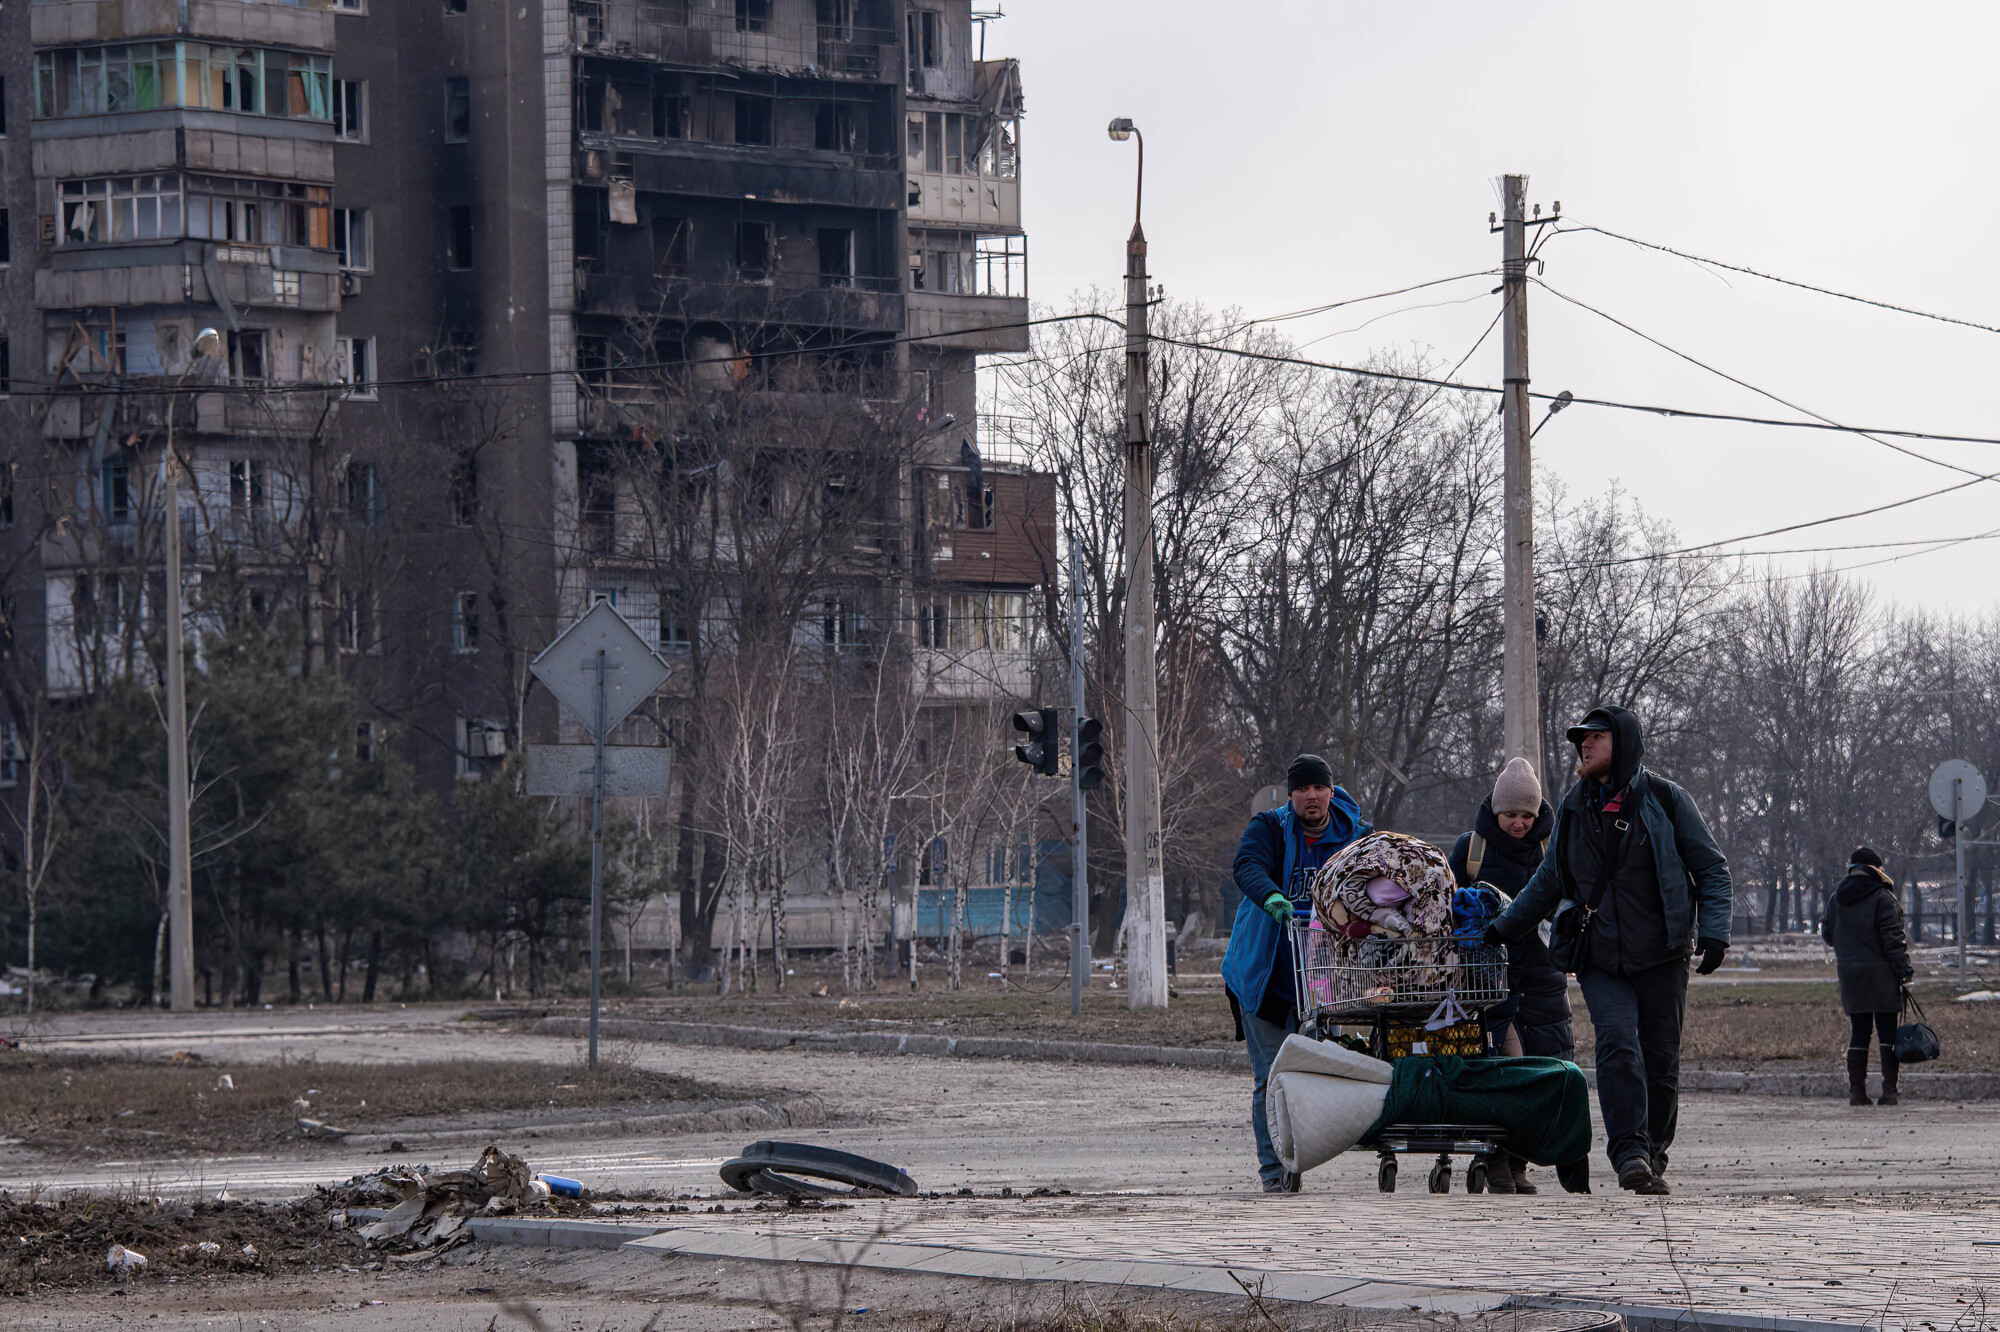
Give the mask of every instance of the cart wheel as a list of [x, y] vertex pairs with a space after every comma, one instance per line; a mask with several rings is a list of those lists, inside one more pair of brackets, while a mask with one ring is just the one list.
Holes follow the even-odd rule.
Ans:
[[1429, 1191], [1434, 1194], [1449, 1193], [1452, 1172], [1449, 1157], [1442, 1156], [1429, 1172], [1428, 1181]]
[[1466, 1174], [1466, 1191], [1470, 1194], [1480, 1194], [1485, 1192], [1488, 1184], [1488, 1166], [1484, 1158], [1476, 1158], [1468, 1167]]
[[1396, 1187], [1397, 1165], [1395, 1157], [1383, 1157], [1378, 1166], [1378, 1190], [1384, 1193], [1393, 1193]]

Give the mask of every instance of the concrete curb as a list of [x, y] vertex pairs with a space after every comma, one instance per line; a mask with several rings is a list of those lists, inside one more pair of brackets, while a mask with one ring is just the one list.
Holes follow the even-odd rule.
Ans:
[[[699, 1045], [717, 1045], [756, 1049], [802, 1048], [821, 1051], [965, 1058], [1005, 1058], [1117, 1064], [1148, 1064], [1248, 1071], [1248, 1057], [1241, 1048], [1186, 1048], [1002, 1037], [957, 1037], [920, 1033], [872, 1032], [844, 1033], [660, 1020], [600, 1019], [600, 1036]], [[541, 1018], [530, 1030], [535, 1035], [580, 1036], [587, 1032], [586, 1019], [570, 1017]]]
[[612, 1221], [596, 1221], [566, 1218], [474, 1217], [467, 1222], [467, 1227], [478, 1242], [549, 1248], [618, 1248], [632, 1240], [652, 1236], [674, 1227], [663, 1225], [658, 1226]]
[[[600, 1035], [677, 1044], [959, 1058], [999, 1058], [1111, 1064], [1145, 1064], [1248, 1072], [1250, 1062], [1242, 1048], [1188, 1048], [1004, 1037], [955, 1037], [923, 1033], [859, 1032], [848, 1033], [667, 1020], [601, 1019]], [[1681, 1091], [1787, 1097], [1844, 1097], [1848, 1092], [1843, 1072], [1751, 1073], [1684, 1068], [1680, 1080]], [[1900, 1095], [1911, 1100], [1982, 1101], [2000, 1099], [2000, 1073], [1929, 1073], [1904, 1070], [1899, 1083]], [[530, 1028], [533, 1035], [581, 1036], [587, 1033], [585, 1018], [546, 1017]], [[1595, 1088], [1595, 1069], [1584, 1068], [1586, 1079]], [[1879, 1095], [1879, 1076], [1871, 1074], [1871, 1086]]]
[[363, 1149], [385, 1149], [395, 1142], [409, 1148], [541, 1138], [625, 1136], [643, 1134], [688, 1134], [770, 1128], [822, 1126], [828, 1121], [825, 1106], [818, 1096], [809, 1094], [780, 1100], [760, 1100], [727, 1104], [710, 1109], [565, 1123], [438, 1130], [402, 1133], [378, 1132], [345, 1134], [336, 1140], [343, 1145]]

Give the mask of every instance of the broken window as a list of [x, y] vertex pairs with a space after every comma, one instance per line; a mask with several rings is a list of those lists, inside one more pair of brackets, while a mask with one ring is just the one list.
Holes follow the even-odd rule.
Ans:
[[929, 113], [926, 118], [925, 149], [925, 167], [927, 171], [940, 172], [944, 170], [944, 123], [945, 117], [943, 113]]
[[106, 521], [115, 525], [132, 522], [130, 470], [128, 461], [121, 457], [104, 459], [101, 469], [101, 502]]
[[944, 171], [949, 174], [964, 174], [963, 130], [965, 117], [958, 114], [946, 114], [944, 118]]
[[467, 453], [460, 455], [453, 463], [448, 498], [453, 526], [468, 527], [477, 521], [479, 504], [477, 454]]
[[347, 468], [346, 497], [348, 513], [357, 521], [370, 528], [379, 526], [385, 513], [385, 499], [380, 471], [377, 463], [366, 461], [350, 461]]
[[923, 91], [915, 76], [917, 71], [938, 68], [941, 42], [941, 14], [933, 10], [912, 9], [907, 16], [908, 61], [912, 76], [912, 90]]
[[466, 143], [469, 139], [470, 117], [469, 80], [463, 76], [445, 79], [445, 143]]
[[655, 215], [651, 219], [653, 238], [654, 270], [657, 276], [686, 277], [690, 272], [691, 223], [688, 218]]
[[260, 384], [266, 379], [266, 333], [262, 330], [230, 331], [227, 336], [228, 365], [232, 382], [239, 384]]
[[817, 150], [847, 153], [857, 152], [858, 128], [854, 108], [850, 103], [820, 103], [815, 118], [815, 146]]
[[603, 336], [585, 335], [577, 338], [576, 351], [576, 364], [579, 377], [585, 384], [605, 384], [609, 377], [609, 340]]
[[854, 278], [854, 236], [850, 229], [821, 228], [817, 233], [821, 286], [852, 286]]
[[456, 205], [448, 207], [447, 244], [448, 267], [455, 270], [469, 270], [473, 265], [473, 221], [472, 208], [468, 205]]
[[763, 33], [768, 30], [770, 14], [769, 9], [769, 0], [735, 0], [735, 30], [742, 33]]
[[769, 147], [772, 143], [772, 104], [769, 98], [739, 95], [735, 98], [735, 143]]
[[968, 481], [960, 496], [959, 526], [969, 530], [991, 530], [994, 525], [994, 489], [989, 485], [976, 485]]
[[688, 99], [684, 96], [656, 93], [652, 102], [653, 137], [660, 139], [684, 139], [688, 137], [689, 114]]
[[477, 593], [472, 591], [460, 591], [453, 596], [452, 640], [453, 652], [460, 654], [469, 654], [477, 651], [479, 639], [479, 614]]
[[735, 267], [739, 276], [751, 280], [763, 280], [769, 276], [773, 259], [771, 225], [763, 222], [739, 222], [737, 226]]

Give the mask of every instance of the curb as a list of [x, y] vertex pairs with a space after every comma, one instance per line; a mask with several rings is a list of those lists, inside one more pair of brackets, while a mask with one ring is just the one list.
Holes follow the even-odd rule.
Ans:
[[634, 1239], [647, 1237], [674, 1227], [560, 1218], [541, 1218], [473, 1217], [467, 1223], [467, 1227], [478, 1242], [532, 1247], [585, 1249], [615, 1249]]
[[823, 1126], [827, 1121], [827, 1111], [818, 1096], [810, 1094], [779, 1100], [760, 1100], [727, 1104], [710, 1109], [565, 1123], [426, 1131], [349, 1133], [336, 1140], [342, 1145], [364, 1149], [384, 1149], [398, 1143], [412, 1150], [421, 1146], [485, 1143], [510, 1139], [623, 1136], [640, 1134], [730, 1132], [746, 1129]]
[[[1224, 1070], [1249, 1070], [1248, 1057], [1241, 1048], [1187, 1048], [1003, 1037], [955, 1037], [916, 1033], [871, 1032], [844, 1033], [660, 1020], [600, 1019], [600, 1036], [696, 1045], [713, 1045], [755, 1049], [798, 1048], [828, 1052], [970, 1058], [1005, 1058], [1116, 1064], [1148, 1064]], [[541, 1018], [530, 1030], [531, 1035], [580, 1036], [587, 1032], [587, 1019], [568, 1017]]]
[[[1191, 1048], [1003, 1037], [955, 1037], [918, 1033], [868, 1032], [848, 1033], [667, 1020], [601, 1019], [600, 1035], [675, 1044], [957, 1058], [992, 1058], [1111, 1064], [1140, 1064], [1248, 1072], [1250, 1061], [1241, 1047]], [[1682, 1091], [1779, 1097], [1843, 1098], [1848, 1094], [1844, 1074], [1799, 1072], [1752, 1073], [1684, 1068], [1679, 1079]], [[1900, 1095], [1911, 1100], [1981, 1101], [2000, 1100], [2000, 1073], [1929, 1073], [1905, 1071], [1898, 1082]], [[586, 1018], [548, 1017], [535, 1022], [530, 1035], [581, 1036], [587, 1033]], [[1594, 1067], [1582, 1069], [1592, 1088], [1596, 1083]], [[1871, 1074], [1871, 1087], [1879, 1091], [1879, 1074]]]

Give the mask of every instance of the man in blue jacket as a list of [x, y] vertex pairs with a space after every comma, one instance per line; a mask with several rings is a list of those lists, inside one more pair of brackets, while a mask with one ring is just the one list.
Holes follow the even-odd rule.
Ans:
[[1500, 943], [1522, 938], [1560, 907], [1581, 913], [1582, 937], [1571, 955], [1553, 948], [1556, 962], [1576, 975], [1595, 1029], [1597, 1088], [1610, 1158], [1622, 1187], [1640, 1194], [1666, 1194], [1664, 1175], [1678, 1117], [1678, 1066], [1691, 952], [1699, 954], [1698, 974], [1714, 972], [1724, 958], [1731, 926], [1732, 886], [1727, 864], [1686, 791], [1642, 766], [1643, 738], [1637, 717], [1622, 707], [1593, 708], [1566, 736], [1578, 748], [1577, 781], [1563, 797], [1541, 866], [1487, 932]]
[[1299, 1176], [1284, 1171], [1270, 1138], [1264, 1098], [1270, 1065], [1287, 1034], [1299, 1030], [1294, 969], [1288, 925], [1294, 910], [1310, 906], [1309, 887], [1316, 872], [1341, 848], [1372, 830], [1352, 797], [1334, 783], [1330, 765], [1318, 755], [1302, 754], [1288, 768], [1288, 804], [1252, 816], [1234, 861], [1234, 879], [1242, 894], [1221, 971], [1253, 1067], [1252, 1122], [1265, 1193], [1298, 1192]]

